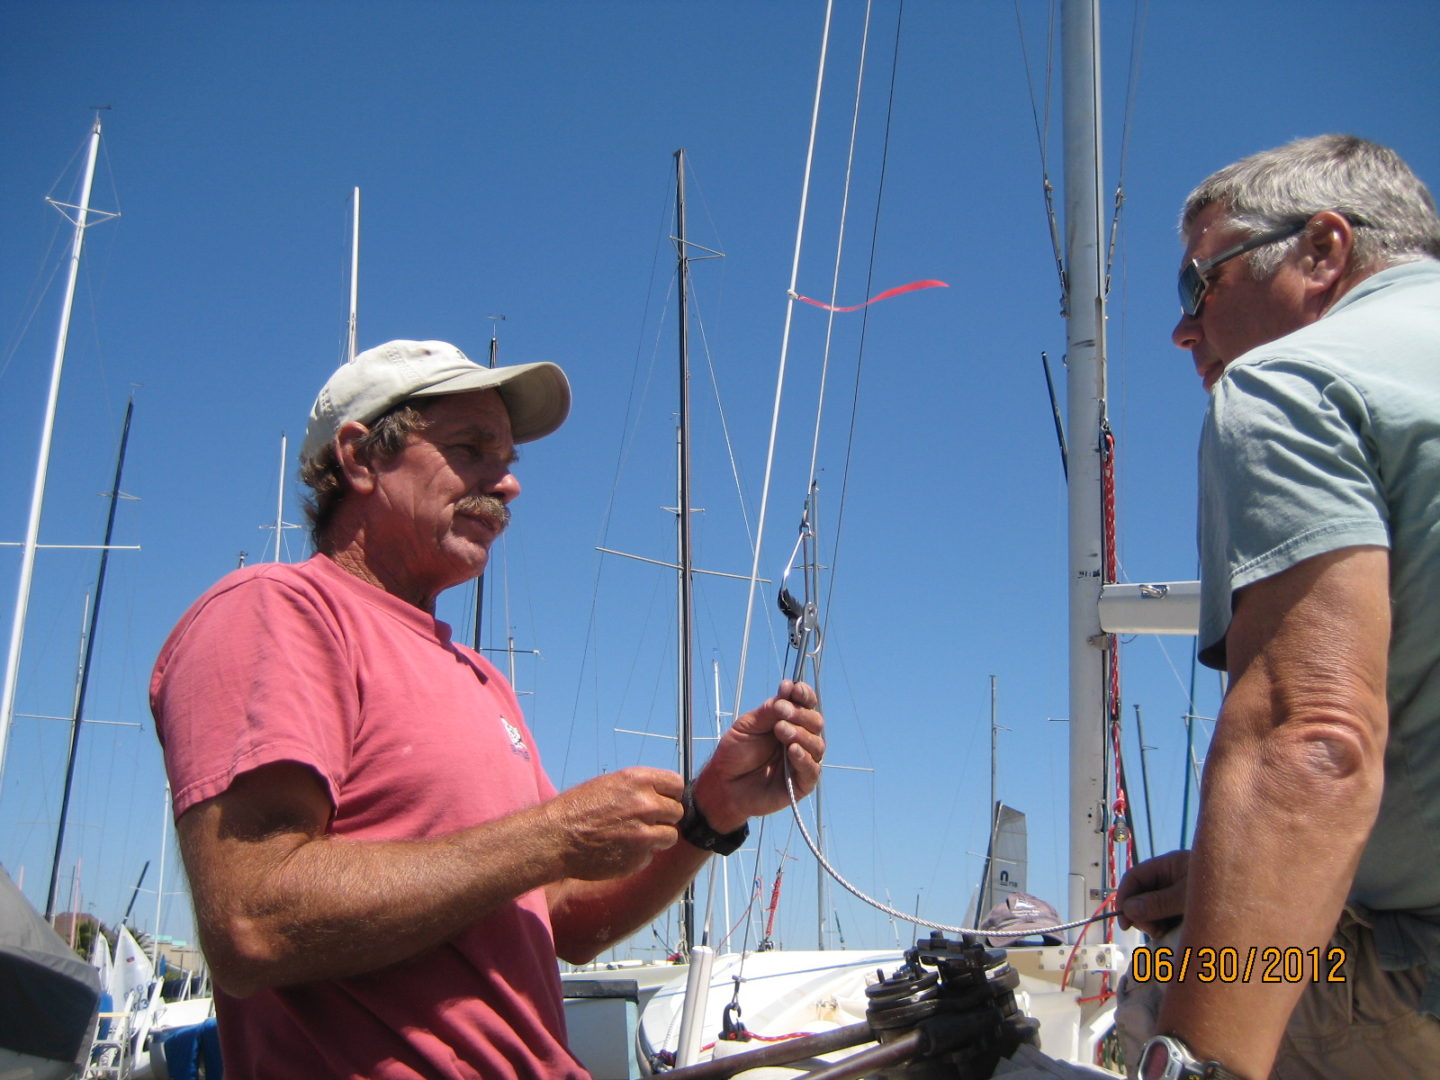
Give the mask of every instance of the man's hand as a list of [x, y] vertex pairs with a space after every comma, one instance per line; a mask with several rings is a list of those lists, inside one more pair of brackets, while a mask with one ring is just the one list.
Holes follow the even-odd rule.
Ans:
[[1132, 867], [1122, 880], [1116, 894], [1116, 902], [1121, 929], [1127, 929], [1136, 926], [1151, 936], [1159, 936], [1175, 926], [1184, 914], [1190, 854], [1189, 850], [1177, 850], [1145, 861]]
[[751, 817], [771, 813], [789, 804], [785, 780], [785, 764], [788, 760], [797, 799], [806, 796], [816, 785], [825, 748], [822, 715], [817, 711], [818, 697], [812, 688], [802, 682], [782, 681], [776, 696], [738, 718], [720, 740], [717, 749], [695, 782], [696, 803], [714, 829], [725, 834], [738, 828]]
[[675, 827], [684, 813], [680, 800], [684, 786], [679, 775], [672, 771], [636, 766], [601, 775], [565, 791], [543, 806], [555, 835], [562, 845], [563, 877], [585, 880], [601, 880], [628, 876], [644, 868], [656, 853], [674, 845], [678, 837]]

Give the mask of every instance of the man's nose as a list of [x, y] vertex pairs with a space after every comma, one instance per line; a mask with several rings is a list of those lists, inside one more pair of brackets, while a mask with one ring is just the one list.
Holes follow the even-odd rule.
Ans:
[[1172, 342], [1181, 349], [1191, 350], [1197, 346], [1203, 338], [1203, 335], [1198, 318], [1189, 316], [1182, 311], [1180, 318], [1172, 332]]
[[507, 469], [504, 474], [486, 488], [486, 493], [498, 498], [507, 505], [520, 495], [521, 485], [515, 474]]

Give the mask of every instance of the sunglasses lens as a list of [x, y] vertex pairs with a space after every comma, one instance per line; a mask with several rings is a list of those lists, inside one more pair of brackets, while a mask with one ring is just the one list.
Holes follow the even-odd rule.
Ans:
[[1207, 288], [1207, 283], [1192, 259], [1182, 270], [1178, 280], [1178, 289], [1181, 308], [1185, 315], [1192, 318], [1197, 317]]

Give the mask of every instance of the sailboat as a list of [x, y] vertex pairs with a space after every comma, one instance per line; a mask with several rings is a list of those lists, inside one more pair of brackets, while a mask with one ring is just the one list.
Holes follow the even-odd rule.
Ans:
[[[1105, 246], [1102, 235], [1098, 53], [1098, 0], [1065, 0], [1062, 11], [1065, 148], [1065, 256], [1067, 337], [1070, 737], [1070, 848], [1065, 943], [1012, 947], [1007, 950], [1019, 1011], [1038, 1021], [1039, 1041], [1049, 1055], [1072, 1062], [1115, 1067], [1114, 988], [1137, 938], [1115, 933], [1106, 922], [1076, 930], [1104, 916], [1130, 846], [1130, 832], [1109, 746], [1114, 734], [1111, 685], [1118, 634], [1195, 632], [1194, 582], [1119, 585], [1107, 541], [1107, 411], [1105, 360]], [[637, 1046], [627, 1057], [623, 1043], [610, 1045], [611, 1060], [626, 1064], [595, 1068], [596, 1076], [631, 1076], [679, 1063], [678, 1076], [725, 1076], [763, 1063], [767, 1076], [797, 1075], [855, 1052], [871, 1040], [872, 990], [901, 959], [899, 951], [872, 953], [782, 951], [717, 957], [707, 979], [677, 977], [655, 993], [633, 1024]], [[747, 1032], [769, 1040], [795, 1040], [800, 1059], [777, 1071], [784, 1055], [777, 1047], [747, 1058], [755, 1043], [734, 1037], [741, 1015]], [[601, 1060], [583, 1038], [571, 1038], [578, 1055], [588, 1063]], [[732, 1055], [734, 1060], [684, 1069], [684, 1064]], [[700, 1031], [699, 1046], [685, 1044], [689, 1030]], [[931, 939], [930, 952], [944, 953], [946, 944]]]

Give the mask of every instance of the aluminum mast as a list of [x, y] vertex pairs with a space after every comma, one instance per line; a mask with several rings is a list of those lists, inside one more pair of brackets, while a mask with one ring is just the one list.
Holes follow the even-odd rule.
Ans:
[[[25, 540], [3, 688], [0, 698], [0, 780], [3, 780], [5, 753], [14, 712], [16, 687], [41, 517], [59, 392], [82, 249], [90, 212], [89, 205], [100, 141], [101, 126], [98, 113], [91, 128], [80, 202], [75, 206], [46, 199], [60, 211], [75, 210], [74, 227], [66, 289], [60, 319]], [[116, 214], [97, 215], [97, 220], [108, 219]]]
[[[688, 347], [688, 274], [689, 260], [685, 235], [686, 227], [684, 174], [685, 152], [683, 147], [675, 152], [676, 170], [676, 235], [678, 290], [679, 405], [677, 487], [678, 636], [677, 659], [678, 669], [679, 745], [682, 780], [688, 785], [693, 780], [693, 567], [691, 546], [689, 388], [690, 373]], [[696, 944], [694, 921], [694, 881], [686, 885], [682, 901], [682, 953]]]
[[1114, 883], [1105, 880], [1106, 804], [1104, 737], [1105, 677], [1109, 640], [1100, 626], [1099, 602], [1103, 580], [1102, 475], [1102, 430], [1106, 421], [1104, 256], [1101, 207], [1101, 127], [1098, 0], [1065, 0], [1062, 10], [1062, 69], [1063, 83], [1068, 442], [1070, 817], [1071, 823], [1068, 918], [1089, 918]]

